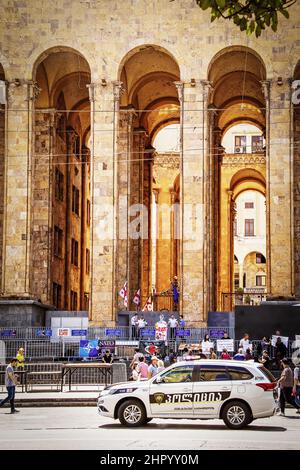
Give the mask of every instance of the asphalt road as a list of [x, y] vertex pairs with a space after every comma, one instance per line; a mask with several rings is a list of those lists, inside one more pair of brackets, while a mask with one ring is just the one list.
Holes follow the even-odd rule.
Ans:
[[245, 429], [240, 431], [233, 431], [226, 428], [222, 421], [218, 420], [201, 421], [183, 420], [168, 420], [156, 419], [142, 428], [134, 429], [125, 428], [116, 421], [98, 416], [96, 408], [92, 407], [60, 407], [58, 408], [22, 408], [19, 414], [10, 415], [7, 408], [0, 410], [0, 449], [49, 449], [104, 449], [108, 450], [117, 449], [139, 449], [146, 450], [172, 449], [176, 450], [189, 449], [277, 449], [300, 450], [300, 416], [291, 409], [287, 410], [287, 417], [275, 417], [257, 420]]

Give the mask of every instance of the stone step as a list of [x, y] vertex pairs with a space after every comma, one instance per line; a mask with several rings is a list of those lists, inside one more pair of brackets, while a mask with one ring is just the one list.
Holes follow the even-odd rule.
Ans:
[[77, 398], [41, 398], [29, 397], [31, 398], [17, 399], [15, 401], [16, 408], [21, 407], [57, 407], [78, 406], [96, 406], [97, 398], [89, 398], [85, 397]]

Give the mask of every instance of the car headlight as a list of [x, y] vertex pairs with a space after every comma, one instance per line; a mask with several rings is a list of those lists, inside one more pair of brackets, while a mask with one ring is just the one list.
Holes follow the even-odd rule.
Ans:
[[99, 397], [107, 396], [108, 395], [113, 393], [114, 391], [110, 389], [106, 390], [104, 390], [100, 392]]
[[114, 394], [127, 393], [131, 393], [135, 391], [136, 389], [137, 388], [129, 387], [131, 388], [126, 388], [111, 390], [111, 393]]

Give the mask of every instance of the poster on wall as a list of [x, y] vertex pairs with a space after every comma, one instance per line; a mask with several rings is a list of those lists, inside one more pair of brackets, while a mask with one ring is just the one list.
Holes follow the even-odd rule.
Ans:
[[168, 330], [167, 323], [164, 319], [164, 315], [160, 315], [160, 319], [159, 320], [155, 325], [155, 339], [158, 340], [167, 342], [167, 332]]
[[225, 340], [217, 340], [217, 352], [222, 352], [224, 348], [225, 349], [229, 352], [234, 352], [234, 340], [232, 339], [227, 339]]
[[97, 343], [99, 354], [102, 356], [108, 349], [112, 355], [113, 354], [115, 353], [115, 341], [113, 340], [101, 340], [99, 339]]
[[70, 328], [58, 328], [58, 336], [61, 337], [69, 337], [70, 335]]
[[83, 358], [97, 358], [99, 354], [98, 341], [99, 340], [80, 340], [79, 352], [79, 356]]
[[279, 338], [280, 337], [283, 344], [287, 347], [288, 347], [288, 343], [289, 337], [282, 336], [272, 335], [271, 344], [274, 348], [276, 346], [277, 338]]
[[163, 357], [164, 357], [165, 353], [165, 341], [157, 340], [152, 340], [154, 341], [148, 340], [141, 340], [139, 343], [139, 348], [140, 352], [144, 354], [145, 356], [150, 357], [154, 355], [159, 355]]

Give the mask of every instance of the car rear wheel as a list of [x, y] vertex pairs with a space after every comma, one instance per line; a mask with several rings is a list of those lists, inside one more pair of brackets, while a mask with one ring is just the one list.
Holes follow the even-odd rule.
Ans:
[[146, 424], [147, 420], [146, 412], [144, 407], [139, 401], [135, 400], [129, 400], [122, 403], [118, 411], [118, 418], [122, 425], [130, 427], [137, 427]]
[[242, 402], [238, 401], [233, 401], [225, 405], [222, 414], [222, 418], [227, 427], [231, 429], [241, 429], [247, 426], [252, 420], [252, 416], [250, 411], [247, 405]]

